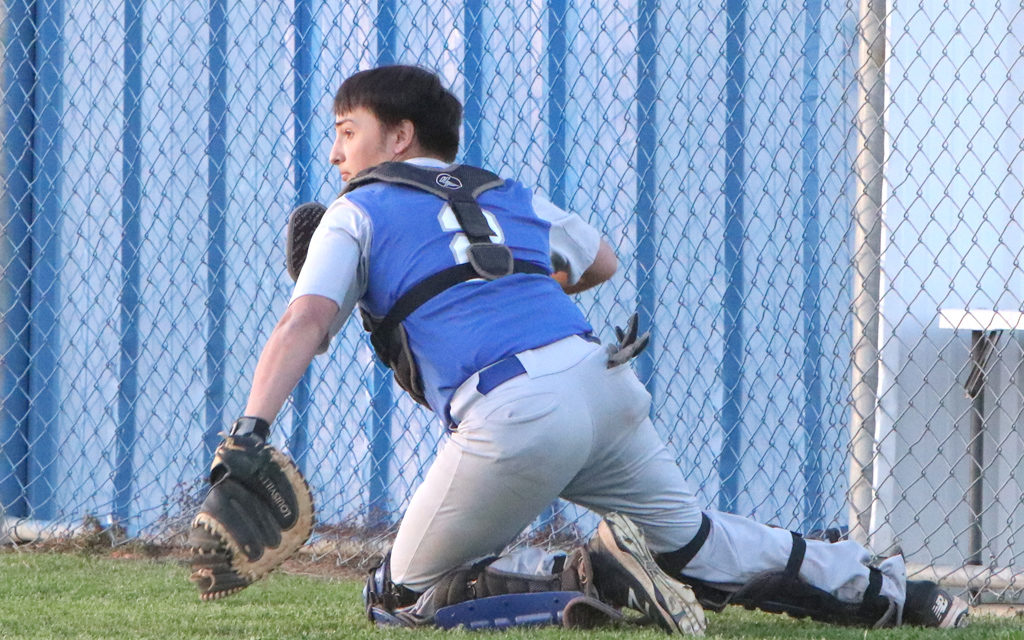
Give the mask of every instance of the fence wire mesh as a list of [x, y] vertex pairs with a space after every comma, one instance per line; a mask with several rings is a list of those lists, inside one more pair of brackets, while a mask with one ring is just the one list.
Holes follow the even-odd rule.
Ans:
[[[460, 159], [536, 185], [557, 204], [582, 214], [608, 237], [621, 259], [613, 281], [577, 299], [603, 334], [637, 308], [654, 344], [635, 365], [654, 398], [652, 418], [706, 504], [796, 530], [843, 528], [881, 554], [901, 548], [913, 568], [969, 589], [976, 598], [1018, 598], [1024, 579], [1024, 434], [1021, 251], [1024, 10], [1000, 3], [744, 2], [395, 1], [357, 3], [95, 0], [85, 3], [6, 1], [2, 17], [3, 190], [0, 194], [0, 376], [0, 496], [6, 541], [44, 532], [70, 534], [85, 517], [117, 525], [133, 536], [162, 541], [180, 534], [195, 508], [217, 436], [243, 409], [255, 361], [289, 296], [283, 242], [287, 213], [301, 201], [333, 199], [342, 186], [328, 164], [332, 93], [348, 74], [380, 63], [416, 63], [437, 70], [466, 105]], [[437, 422], [398, 392], [353, 320], [311, 367], [275, 424], [274, 441], [299, 461], [315, 490], [320, 526], [315, 537], [346, 563], [383, 548], [444, 434]], [[537, 536], [581, 536], [593, 529], [594, 516], [559, 502], [529, 530]], [[879, 98], [873, 119], [862, 119], [870, 90]]]

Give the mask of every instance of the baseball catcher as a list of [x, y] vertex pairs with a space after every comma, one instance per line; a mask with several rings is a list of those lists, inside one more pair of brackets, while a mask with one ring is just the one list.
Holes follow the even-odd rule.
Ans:
[[209, 477], [210, 490], [192, 524], [189, 541], [192, 550], [191, 579], [199, 588], [201, 600], [211, 600], [234, 594], [272, 571], [304, 544], [311, 533], [314, 517], [314, 506], [308, 484], [292, 460], [266, 442], [270, 425], [260, 419], [243, 417], [235, 422], [229, 434], [216, 450]]
[[[329, 157], [346, 188], [328, 207], [312, 203], [289, 224], [288, 271], [296, 280], [289, 303], [258, 357], [245, 413], [218, 450], [211, 472], [211, 491], [193, 525], [194, 580], [207, 600], [236, 591], [268, 573], [307, 539], [312, 523], [312, 499], [296, 467], [266, 444], [269, 428], [316, 354], [323, 353], [356, 309], [377, 355], [412, 399], [432, 409], [446, 436], [405, 508], [390, 554], [366, 584], [367, 611], [377, 624], [419, 624], [423, 621], [472, 628], [543, 619], [578, 626], [616, 617], [618, 607], [632, 606], [670, 633], [699, 634], [704, 630], [704, 610], [735, 604], [844, 624], [878, 627], [909, 623], [935, 627], [963, 626], [969, 618], [966, 603], [928, 581], [908, 581], [901, 556], [872, 565], [871, 553], [856, 542], [814, 540], [740, 516], [701, 508], [699, 498], [651, 420], [651, 395], [627, 363], [649, 342], [634, 319], [616, 333], [617, 344], [603, 345], [572, 295], [609, 281], [619, 268], [614, 248], [596, 227], [522, 183], [481, 168], [457, 163], [462, 106], [434, 72], [398, 65], [360, 71], [342, 82], [333, 104], [335, 138]], [[555, 564], [525, 566], [497, 556], [558, 497], [604, 516], [595, 543]]]

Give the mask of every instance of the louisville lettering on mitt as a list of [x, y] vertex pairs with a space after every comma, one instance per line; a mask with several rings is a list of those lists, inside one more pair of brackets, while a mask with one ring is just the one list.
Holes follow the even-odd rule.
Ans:
[[213, 600], [236, 593], [253, 582], [262, 578], [288, 558], [308, 540], [313, 527], [314, 507], [309, 486], [295, 464], [285, 455], [252, 434], [228, 436], [215, 452], [210, 475], [211, 488], [192, 524], [189, 539], [192, 554], [190, 579], [197, 585], [202, 600]]

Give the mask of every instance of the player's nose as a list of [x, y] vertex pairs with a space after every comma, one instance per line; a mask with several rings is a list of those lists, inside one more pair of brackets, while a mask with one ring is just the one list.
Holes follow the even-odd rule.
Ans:
[[329, 161], [331, 164], [336, 166], [341, 164], [344, 160], [344, 155], [342, 151], [341, 146], [337, 139], [331, 149], [329, 157]]

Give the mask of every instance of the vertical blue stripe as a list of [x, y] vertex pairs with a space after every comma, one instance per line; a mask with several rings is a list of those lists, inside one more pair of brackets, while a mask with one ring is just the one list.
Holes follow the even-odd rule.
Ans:
[[389, 65], [396, 63], [396, 44], [397, 40], [396, 7], [397, 0], [378, 0], [378, 12], [374, 21], [375, 30], [377, 35], [377, 65]]
[[819, 248], [822, 243], [819, 215], [820, 180], [818, 172], [818, 153], [821, 142], [817, 124], [817, 110], [821, 103], [818, 76], [820, 45], [821, 0], [805, 0], [804, 85], [801, 95], [803, 132], [801, 144], [803, 179], [801, 194], [803, 227], [802, 244], [802, 260], [804, 267], [804, 280], [801, 297], [801, 312], [803, 317], [804, 343], [802, 373], [806, 395], [802, 419], [805, 435], [804, 482], [804, 515], [803, 530], [807, 531], [825, 528], [823, 472], [821, 457], [824, 439], [822, 417], [821, 331], [821, 275]]
[[391, 433], [391, 418], [395, 404], [393, 396], [393, 372], [376, 357], [373, 362], [373, 384], [371, 400], [371, 429], [368, 435], [370, 463], [368, 487], [367, 526], [373, 528], [385, 527], [391, 522], [391, 514], [388, 497], [389, 471], [392, 452]]
[[313, 77], [313, 47], [319, 44], [314, 32], [313, 13], [311, 0], [294, 0], [294, 10], [292, 18], [295, 50], [292, 65], [294, 88], [293, 119], [295, 140], [293, 154], [297, 195], [296, 205], [309, 201], [313, 194], [313, 154], [314, 142], [312, 81]]
[[566, 71], [567, 57], [567, 0], [548, 0], [547, 101], [548, 138], [547, 159], [549, 179], [548, 190], [552, 202], [559, 207], [565, 209], [568, 205], [568, 197], [566, 187], [567, 151], [566, 129], [567, 87]]
[[226, 0], [209, 0], [209, 46], [207, 58], [208, 82], [207, 112], [208, 116], [208, 139], [207, 143], [208, 183], [207, 311], [208, 327], [206, 350], [207, 394], [205, 402], [206, 431], [204, 438], [208, 452], [211, 456], [220, 439], [219, 433], [224, 429], [223, 414], [225, 403], [224, 369], [226, 353], [225, 326], [226, 303], [225, 274], [226, 239], [225, 220], [227, 205], [226, 170], [227, 104], [227, 37]]
[[636, 371], [654, 400], [651, 406], [652, 415], [656, 407], [656, 393], [653, 355], [657, 350], [657, 329], [654, 323], [654, 313], [658, 294], [655, 267], [657, 256], [656, 247], [657, 231], [655, 210], [658, 185], [656, 159], [658, 136], [656, 107], [657, 99], [657, 24], [658, 0], [640, 0], [638, 5], [637, 86], [636, 96], [638, 129], [637, 134], [637, 200], [635, 208], [637, 231], [636, 265], [637, 271], [637, 308], [640, 330], [650, 329], [652, 347], [645, 350], [636, 358]]
[[465, 48], [462, 73], [465, 79], [465, 93], [463, 101], [464, 143], [464, 160], [467, 165], [480, 166], [484, 164], [482, 139], [483, 133], [483, 92], [485, 81], [483, 74], [484, 43], [482, 18], [484, 7], [483, 0], [465, 0], [464, 10]]
[[[568, 207], [568, 196], [566, 188], [567, 158], [566, 124], [567, 90], [566, 69], [568, 48], [566, 35], [568, 12], [566, 0], [548, 0], [547, 79], [547, 109], [548, 141], [546, 157], [548, 172], [548, 196], [555, 205], [564, 209]], [[537, 527], [551, 531], [556, 522], [558, 499], [542, 511]]]
[[[391, 519], [388, 498], [389, 472], [391, 453], [391, 418], [395, 404], [393, 393], [393, 376], [391, 370], [378, 359], [374, 357], [371, 396], [371, 419], [368, 432], [370, 463], [368, 487], [367, 517], [366, 526], [373, 528], [389, 526]], [[380, 0], [375, 22], [378, 34], [378, 65], [394, 63], [397, 31], [395, 8], [395, 0]]]
[[[294, 136], [293, 162], [296, 191], [295, 205], [312, 200], [314, 191], [313, 158], [314, 141], [312, 81], [313, 77], [313, 47], [318, 44], [314, 31], [312, 0], [295, 0], [292, 20], [295, 48], [292, 66], [293, 70], [294, 94], [293, 112]], [[305, 463], [308, 452], [308, 426], [311, 401], [311, 387], [312, 365], [304, 373], [292, 393], [293, 406], [292, 427], [288, 442], [288, 448], [298, 467], [305, 472]]]
[[745, 290], [743, 267], [744, 221], [743, 187], [745, 179], [744, 152], [745, 120], [743, 91], [746, 76], [743, 46], [746, 35], [746, 0], [727, 0], [725, 53], [726, 75], [725, 114], [726, 119], [724, 147], [726, 163], [724, 185], [725, 206], [724, 219], [723, 262], [726, 278], [723, 306], [724, 351], [722, 365], [723, 403], [721, 413], [723, 436], [718, 468], [720, 480], [719, 510], [736, 513], [741, 475], [742, 433], [744, 329], [742, 319]]
[[5, 27], [2, 55], [3, 102], [2, 121], [2, 159], [6, 190], [0, 194], [0, 301], [0, 423], [0, 510], [11, 516], [23, 517], [28, 515], [24, 488], [28, 481], [28, 423], [30, 407], [29, 371], [30, 332], [29, 311], [31, 303], [30, 270], [32, 257], [30, 235], [32, 212], [31, 184], [33, 180], [32, 141], [35, 119], [31, 98], [34, 82], [32, 49], [35, 34], [29, 0], [7, 0], [7, 18], [0, 23]]
[[124, 14], [125, 21], [123, 110], [125, 119], [122, 140], [123, 155], [121, 199], [122, 203], [122, 234], [120, 250], [122, 277], [120, 297], [120, 348], [117, 402], [118, 420], [115, 436], [115, 454], [113, 514], [117, 522], [124, 524], [130, 518], [133, 478], [133, 460], [136, 435], [135, 408], [139, 399], [137, 365], [139, 353], [138, 318], [140, 306], [140, 276], [139, 253], [141, 240], [140, 217], [142, 202], [142, 151], [141, 147], [142, 105], [143, 0], [126, 0]]
[[307, 472], [306, 463], [309, 451], [309, 436], [308, 429], [309, 415], [312, 404], [311, 384], [312, 368], [310, 365], [301, 377], [292, 392], [293, 410], [291, 433], [288, 438], [288, 449], [296, 465], [304, 474]]
[[57, 457], [59, 449], [57, 438], [61, 401], [59, 386], [59, 360], [60, 354], [59, 321], [62, 304], [59, 277], [61, 265], [60, 234], [62, 171], [62, 99], [63, 43], [62, 34], [64, 17], [63, 0], [43, 0], [36, 5], [37, 32], [35, 50], [37, 77], [33, 101], [37, 116], [36, 129], [32, 144], [35, 152], [35, 179], [33, 183], [34, 211], [31, 230], [33, 259], [32, 272], [30, 409], [28, 435], [30, 446], [28, 458], [28, 502], [30, 514], [39, 520], [55, 517], [56, 506], [53, 500]]

